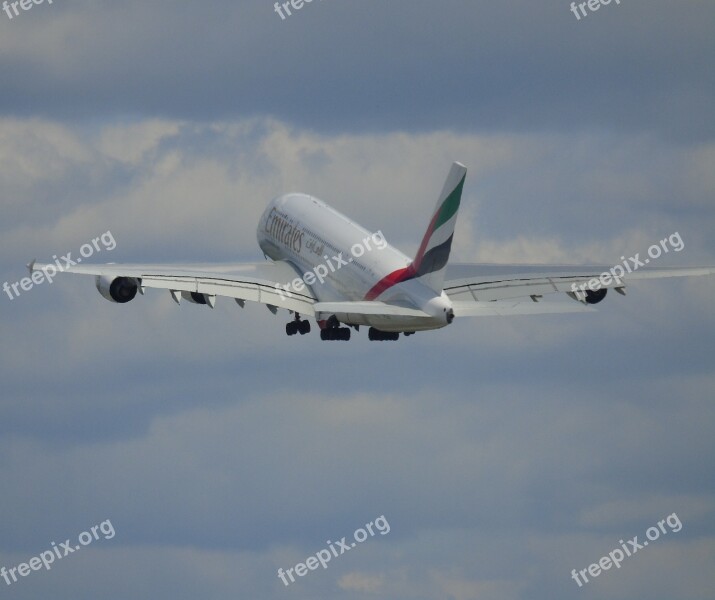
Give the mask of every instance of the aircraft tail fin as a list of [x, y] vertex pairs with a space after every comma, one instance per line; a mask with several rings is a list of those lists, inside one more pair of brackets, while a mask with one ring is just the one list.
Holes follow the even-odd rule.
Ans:
[[411, 267], [415, 277], [424, 283], [436, 293], [442, 293], [446, 267], [450, 254], [453, 236], [467, 170], [465, 166], [458, 162], [454, 162], [448, 175], [431, 219]]

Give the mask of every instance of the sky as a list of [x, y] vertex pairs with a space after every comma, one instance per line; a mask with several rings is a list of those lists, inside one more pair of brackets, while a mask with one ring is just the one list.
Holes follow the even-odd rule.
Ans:
[[[610, 293], [595, 313], [456, 320], [451, 326], [388, 343], [369, 342], [363, 330], [348, 343], [322, 343], [317, 334], [285, 337], [288, 313], [219, 298], [215, 309], [175, 302], [157, 289], [123, 306], [104, 301], [90, 279], [68, 274], [11, 298], [0, 293], [0, 514], [0, 566], [9, 570], [69, 542], [82, 548], [1, 584], [2, 598], [112, 599], [138, 598], [413, 600], [711, 599], [715, 583], [715, 368], [715, 277], [634, 282], [624, 297]], [[316, 195], [410, 255], [416, 250], [450, 165], [456, 159], [469, 167], [452, 252], [453, 261], [616, 264], [677, 231], [685, 247], [658, 258], [657, 265], [715, 265], [715, 34], [715, 4], [693, 0], [615, 0], [577, 17], [566, 0], [484, 2], [480, 0], [314, 0], [282, 18], [269, 0], [186, 2], [163, 0], [48, 0], [0, 17], [0, 282], [19, 282], [29, 261], [65, 255], [109, 231], [116, 247], [100, 246], [92, 262], [250, 262], [263, 260], [255, 238], [258, 218], [271, 198], [294, 190]], [[374, 534], [286, 586], [278, 575], [370, 525]], [[572, 577], [662, 522], [657, 538], [580, 586]]]

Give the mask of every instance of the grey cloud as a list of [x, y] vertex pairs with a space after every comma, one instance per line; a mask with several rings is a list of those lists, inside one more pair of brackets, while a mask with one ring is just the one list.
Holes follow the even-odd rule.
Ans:
[[92, 3], [80, 1], [44, 6], [13, 21], [3, 20], [4, 49], [0, 72], [5, 84], [0, 110], [9, 115], [41, 114], [70, 119], [125, 114], [197, 119], [270, 115], [321, 131], [337, 131], [451, 128], [472, 131], [588, 131], [596, 129], [651, 133], [674, 140], [712, 140], [713, 75], [702, 61], [714, 51], [708, 25], [713, 19], [713, 6], [697, 2], [631, 2], [606, 7], [579, 23], [563, 1], [538, 4], [451, 1], [339, 2], [315, 3], [283, 23], [266, 0], [251, 0], [243, 3], [215, 2], [208, 4], [160, 2]]

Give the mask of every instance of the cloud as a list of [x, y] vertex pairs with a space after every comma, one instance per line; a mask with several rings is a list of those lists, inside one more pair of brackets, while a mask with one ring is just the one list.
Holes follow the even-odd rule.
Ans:
[[703, 57], [712, 55], [713, 6], [693, 0], [676, 5], [663, 1], [614, 5], [578, 23], [566, 4], [526, 5], [518, 1], [495, 3], [448, 0], [437, 9], [430, 0], [400, 0], [365, 8], [361, 2], [318, 3], [282, 22], [270, 3], [262, 0], [192, 4], [89, 1], [46, 5], [13, 20], [2, 19], [0, 75], [5, 83], [0, 109], [5, 115], [40, 115], [74, 119], [129, 115], [184, 120], [228, 119], [269, 116], [321, 131], [435, 130], [445, 128], [478, 132], [585, 132], [597, 130], [648, 134], [687, 141], [713, 139], [713, 119], [701, 118], [713, 104], [714, 80], [703, 66]]
[[376, 594], [381, 590], [383, 583], [383, 578], [368, 574], [352, 572], [341, 577], [338, 582], [338, 586], [344, 590], [359, 592], [365, 594]]

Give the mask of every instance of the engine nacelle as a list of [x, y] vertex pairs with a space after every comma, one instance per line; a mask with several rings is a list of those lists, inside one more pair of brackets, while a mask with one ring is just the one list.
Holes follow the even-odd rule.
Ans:
[[112, 302], [119, 303], [126, 303], [134, 299], [139, 289], [139, 282], [136, 278], [122, 277], [111, 278], [106, 276], [97, 276], [95, 282], [96, 287], [100, 294], [106, 299]]
[[588, 304], [597, 304], [603, 300], [606, 296], [608, 289], [606, 288], [602, 288], [594, 291], [589, 289], [585, 291], [585, 302]]

